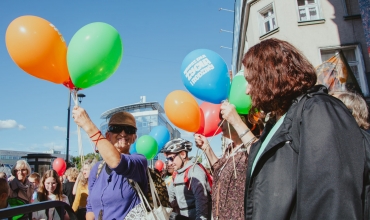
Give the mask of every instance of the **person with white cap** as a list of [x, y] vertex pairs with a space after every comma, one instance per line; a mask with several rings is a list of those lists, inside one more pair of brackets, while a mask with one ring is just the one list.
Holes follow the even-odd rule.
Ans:
[[212, 187], [208, 180], [206, 171], [203, 166], [195, 161], [195, 158], [191, 160], [189, 159], [188, 154], [192, 149], [192, 144], [191, 142], [181, 138], [177, 138], [166, 143], [161, 152], [165, 154], [168, 165], [173, 167], [175, 171], [172, 176], [173, 182], [169, 187], [168, 194], [169, 192], [169, 197], [172, 207], [179, 207], [181, 216], [185, 216], [191, 219], [211, 219], [211, 215], [212, 205], [210, 192]]

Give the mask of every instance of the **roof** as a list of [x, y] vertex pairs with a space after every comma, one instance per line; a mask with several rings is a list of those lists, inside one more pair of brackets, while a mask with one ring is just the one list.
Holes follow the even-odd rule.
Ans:
[[151, 108], [154, 110], [158, 110], [160, 114], [161, 113], [165, 113], [165, 112], [161, 105], [157, 102], [146, 102], [144, 103], [137, 103], [123, 106], [114, 108], [106, 111], [103, 113], [102, 114], [100, 118], [102, 119], [106, 119], [109, 118], [115, 113], [123, 111], [127, 111], [132, 110], [146, 108]]

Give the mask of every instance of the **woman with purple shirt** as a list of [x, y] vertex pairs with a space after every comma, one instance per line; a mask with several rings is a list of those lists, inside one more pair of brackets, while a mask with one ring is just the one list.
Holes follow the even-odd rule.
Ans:
[[95, 143], [96, 149], [101, 155], [104, 161], [103, 163], [97, 163], [91, 170], [88, 184], [89, 194], [86, 207], [87, 211], [86, 220], [101, 219], [124, 219], [130, 211], [136, 207], [141, 202], [139, 197], [135, 191], [130, 185], [129, 180], [130, 179], [138, 183], [144, 193], [148, 191], [146, 171], [147, 167], [147, 159], [141, 154], [129, 155], [129, 150], [131, 145], [136, 139], [136, 121], [132, 114], [125, 112], [119, 112], [114, 114], [110, 119], [105, 137], [101, 133], [97, 127], [93, 123], [84, 109], [75, 105], [73, 111], [73, 117], [76, 123], [90, 136], [91, 140]]

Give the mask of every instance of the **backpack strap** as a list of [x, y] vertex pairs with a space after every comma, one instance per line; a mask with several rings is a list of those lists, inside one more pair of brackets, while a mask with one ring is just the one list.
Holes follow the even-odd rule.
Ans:
[[[209, 183], [210, 187], [210, 188], [212, 191], [212, 186], [213, 180], [211, 176], [207, 171], [204, 166], [200, 163], [196, 163], [195, 165], [194, 163], [194, 166], [197, 165], [204, 171], [207, 177], [207, 182]], [[193, 166], [191, 166], [187, 168], [184, 175], [184, 179], [185, 185], [188, 189], [189, 191], [191, 186], [190, 183], [189, 174], [188, 174], [190, 170]], [[211, 194], [211, 190], [210, 192]]]
[[213, 181], [212, 177], [201, 163], [198, 163], [198, 164], [203, 170], [206, 174], [208, 183], [209, 183], [211, 189], [212, 189]]
[[178, 174], [177, 171], [174, 171], [171, 178], [172, 178], [173, 184], [175, 180], [175, 178], [177, 175]]
[[190, 183], [188, 174], [190, 169], [193, 167], [191, 166], [189, 166], [185, 171], [184, 175], [184, 179], [185, 185], [188, 190], [190, 190]]

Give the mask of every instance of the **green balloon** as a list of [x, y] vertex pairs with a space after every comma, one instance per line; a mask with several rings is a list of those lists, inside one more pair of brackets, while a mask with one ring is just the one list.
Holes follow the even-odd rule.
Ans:
[[109, 78], [116, 70], [118, 68], [121, 61], [123, 50], [122, 42], [119, 34], [115, 28], [108, 24], [100, 22], [95, 22], [84, 26], [74, 34], [68, 47], [67, 56], [67, 63], [70, 76], [73, 83], [77, 88], [87, 88], [97, 84]]
[[248, 84], [245, 78], [244, 77], [243, 70], [241, 70], [233, 79], [231, 85], [231, 87], [229, 95], [229, 102], [235, 105], [236, 109], [236, 111], [240, 114], [248, 114], [250, 110], [252, 105], [252, 101], [250, 96], [246, 94], [246, 89]]
[[138, 154], [142, 154], [143, 155], [149, 160], [153, 159], [156, 155], [158, 150], [158, 146], [157, 142], [154, 138], [149, 135], [143, 135], [137, 140], [136, 145], [136, 150]]

